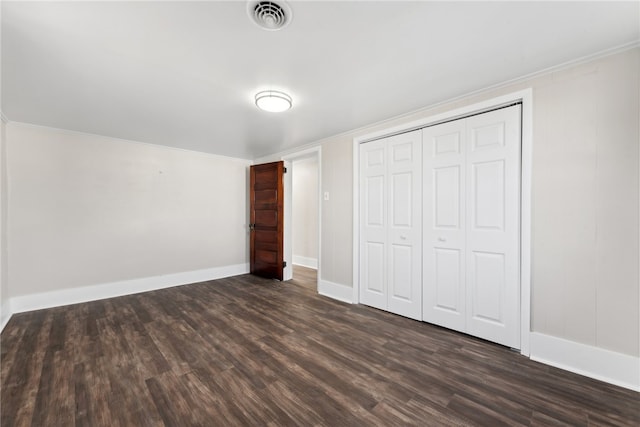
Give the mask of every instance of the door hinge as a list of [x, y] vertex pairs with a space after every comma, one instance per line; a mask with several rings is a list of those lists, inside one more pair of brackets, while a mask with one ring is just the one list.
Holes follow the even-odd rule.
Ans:
[[285, 166], [283, 169], [283, 173], [287, 173], [287, 169]]
[[287, 262], [285, 261], [283, 261], [283, 268], [286, 268], [287, 264]]

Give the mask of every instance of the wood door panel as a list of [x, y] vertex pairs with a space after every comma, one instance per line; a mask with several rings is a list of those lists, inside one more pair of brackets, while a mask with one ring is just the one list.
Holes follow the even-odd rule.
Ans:
[[[255, 171], [255, 184], [254, 189], [255, 191], [267, 189], [277, 190], [278, 188], [277, 180], [279, 178], [277, 169], [273, 168], [274, 169], [259, 169]], [[261, 167], [266, 165], [256, 165], [256, 167]], [[268, 165], [272, 165], [275, 163], [269, 163]]]
[[250, 217], [251, 226], [250, 249], [250, 270], [252, 274], [282, 280], [284, 263], [283, 256], [283, 236], [284, 188], [283, 183], [284, 163], [283, 161], [251, 166], [250, 173]]
[[277, 201], [278, 194], [277, 189], [264, 189], [262, 190], [255, 190], [255, 195], [254, 200], [256, 204], [256, 209], [262, 208], [266, 208], [271, 207], [272, 209], [277, 205], [278, 199]]
[[256, 214], [255, 223], [257, 225], [268, 227], [277, 227], [278, 218], [277, 211], [271, 210], [256, 210]]
[[257, 230], [254, 232], [256, 236], [255, 242], [257, 247], [273, 246], [275, 248], [278, 242], [278, 236], [277, 231], [261, 230]]
[[256, 249], [256, 253], [255, 257], [257, 263], [270, 264], [275, 264], [277, 261], [277, 253], [276, 251]]

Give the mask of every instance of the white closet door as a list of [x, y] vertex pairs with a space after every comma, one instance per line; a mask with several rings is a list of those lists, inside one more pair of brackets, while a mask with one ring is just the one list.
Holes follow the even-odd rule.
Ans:
[[465, 308], [465, 252], [465, 155], [466, 143], [465, 120], [459, 120], [423, 129], [423, 195], [424, 252], [423, 277], [424, 282], [423, 295], [423, 320], [452, 329], [464, 332], [466, 319]]
[[359, 300], [364, 304], [381, 309], [387, 309], [387, 286], [386, 282], [387, 270], [386, 256], [387, 248], [387, 144], [386, 140], [379, 140], [360, 145], [360, 196], [359, 200], [360, 222], [360, 256], [359, 263], [360, 291]]
[[520, 345], [520, 242], [520, 106], [514, 106], [423, 129], [423, 168], [423, 231], [424, 235], [423, 260], [423, 320], [518, 349]]
[[520, 282], [519, 278], [520, 180], [520, 106], [514, 106], [467, 118], [467, 185], [466, 200], [467, 222], [466, 292], [467, 333], [508, 346], [520, 348]]
[[388, 138], [388, 227], [387, 232], [388, 251], [387, 255], [388, 275], [388, 311], [418, 320], [422, 319], [422, 294], [421, 265], [422, 261], [421, 187], [422, 158], [421, 149], [421, 131], [415, 131]]
[[421, 224], [421, 131], [415, 131], [360, 145], [360, 301], [367, 305], [419, 320], [422, 310], [421, 250], [422, 246]]

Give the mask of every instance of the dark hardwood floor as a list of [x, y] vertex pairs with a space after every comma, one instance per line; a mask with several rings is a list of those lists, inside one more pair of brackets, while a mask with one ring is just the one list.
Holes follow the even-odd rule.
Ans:
[[640, 394], [536, 363], [503, 347], [363, 306], [343, 304], [316, 294], [313, 272], [303, 270], [292, 282], [282, 283], [247, 275], [111, 299], [14, 315], [1, 335], [1, 426], [103, 426], [326, 425], [330, 426], [455, 425], [640, 425]]
[[311, 290], [315, 292], [317, 289], [317, 270], [296, 265], [293, 265], [293, 282], [297, 285]]

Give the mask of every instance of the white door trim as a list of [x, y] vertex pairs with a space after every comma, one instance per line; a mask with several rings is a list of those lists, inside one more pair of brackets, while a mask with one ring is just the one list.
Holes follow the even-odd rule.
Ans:
[[353, 297], [353, 303], [359, 303], [359, 145], [365, 142], [420, 128], [486, 111], [515, 102], [522, 102], [522, 124], [521, 154], [522, 158], [521, 173], [521, 228], [520, 249], [521, 263], [520, 267], [521, 305], [520, 309], [521, 319], [520, 323], [521, 333], [520, 353], [526, 356], [530, 356], [531, 270], [531, 201], [533, 137], [532, 130], [533, 90], [530, 88], [512, 93], [460, 108], [357, 137], [353, 138]]
[[[321, 146], [317, 146], [281, 156], [281, 160], [285, 161], [285, 166], [290, 167], [293, 161], [305, 158], [316, 157], [318, 162], [318, 231], [317, 229], [318, 237], [317, 277], [316, 290], [320, 289], [319, 288], [321, 273], [321, 252], [322, 196], [322, 179]], [[292, 214], [292, 173], [286, 173], [284, 180], [284, 189], [285, 193], [284, 206], [285, 217], [284, 218], [284, 254], [287, 265], [284, 270], [283, 276], [283, 280], [291, 280], [293, 275], [292, 232], [292, 224], [291, 220]]]

